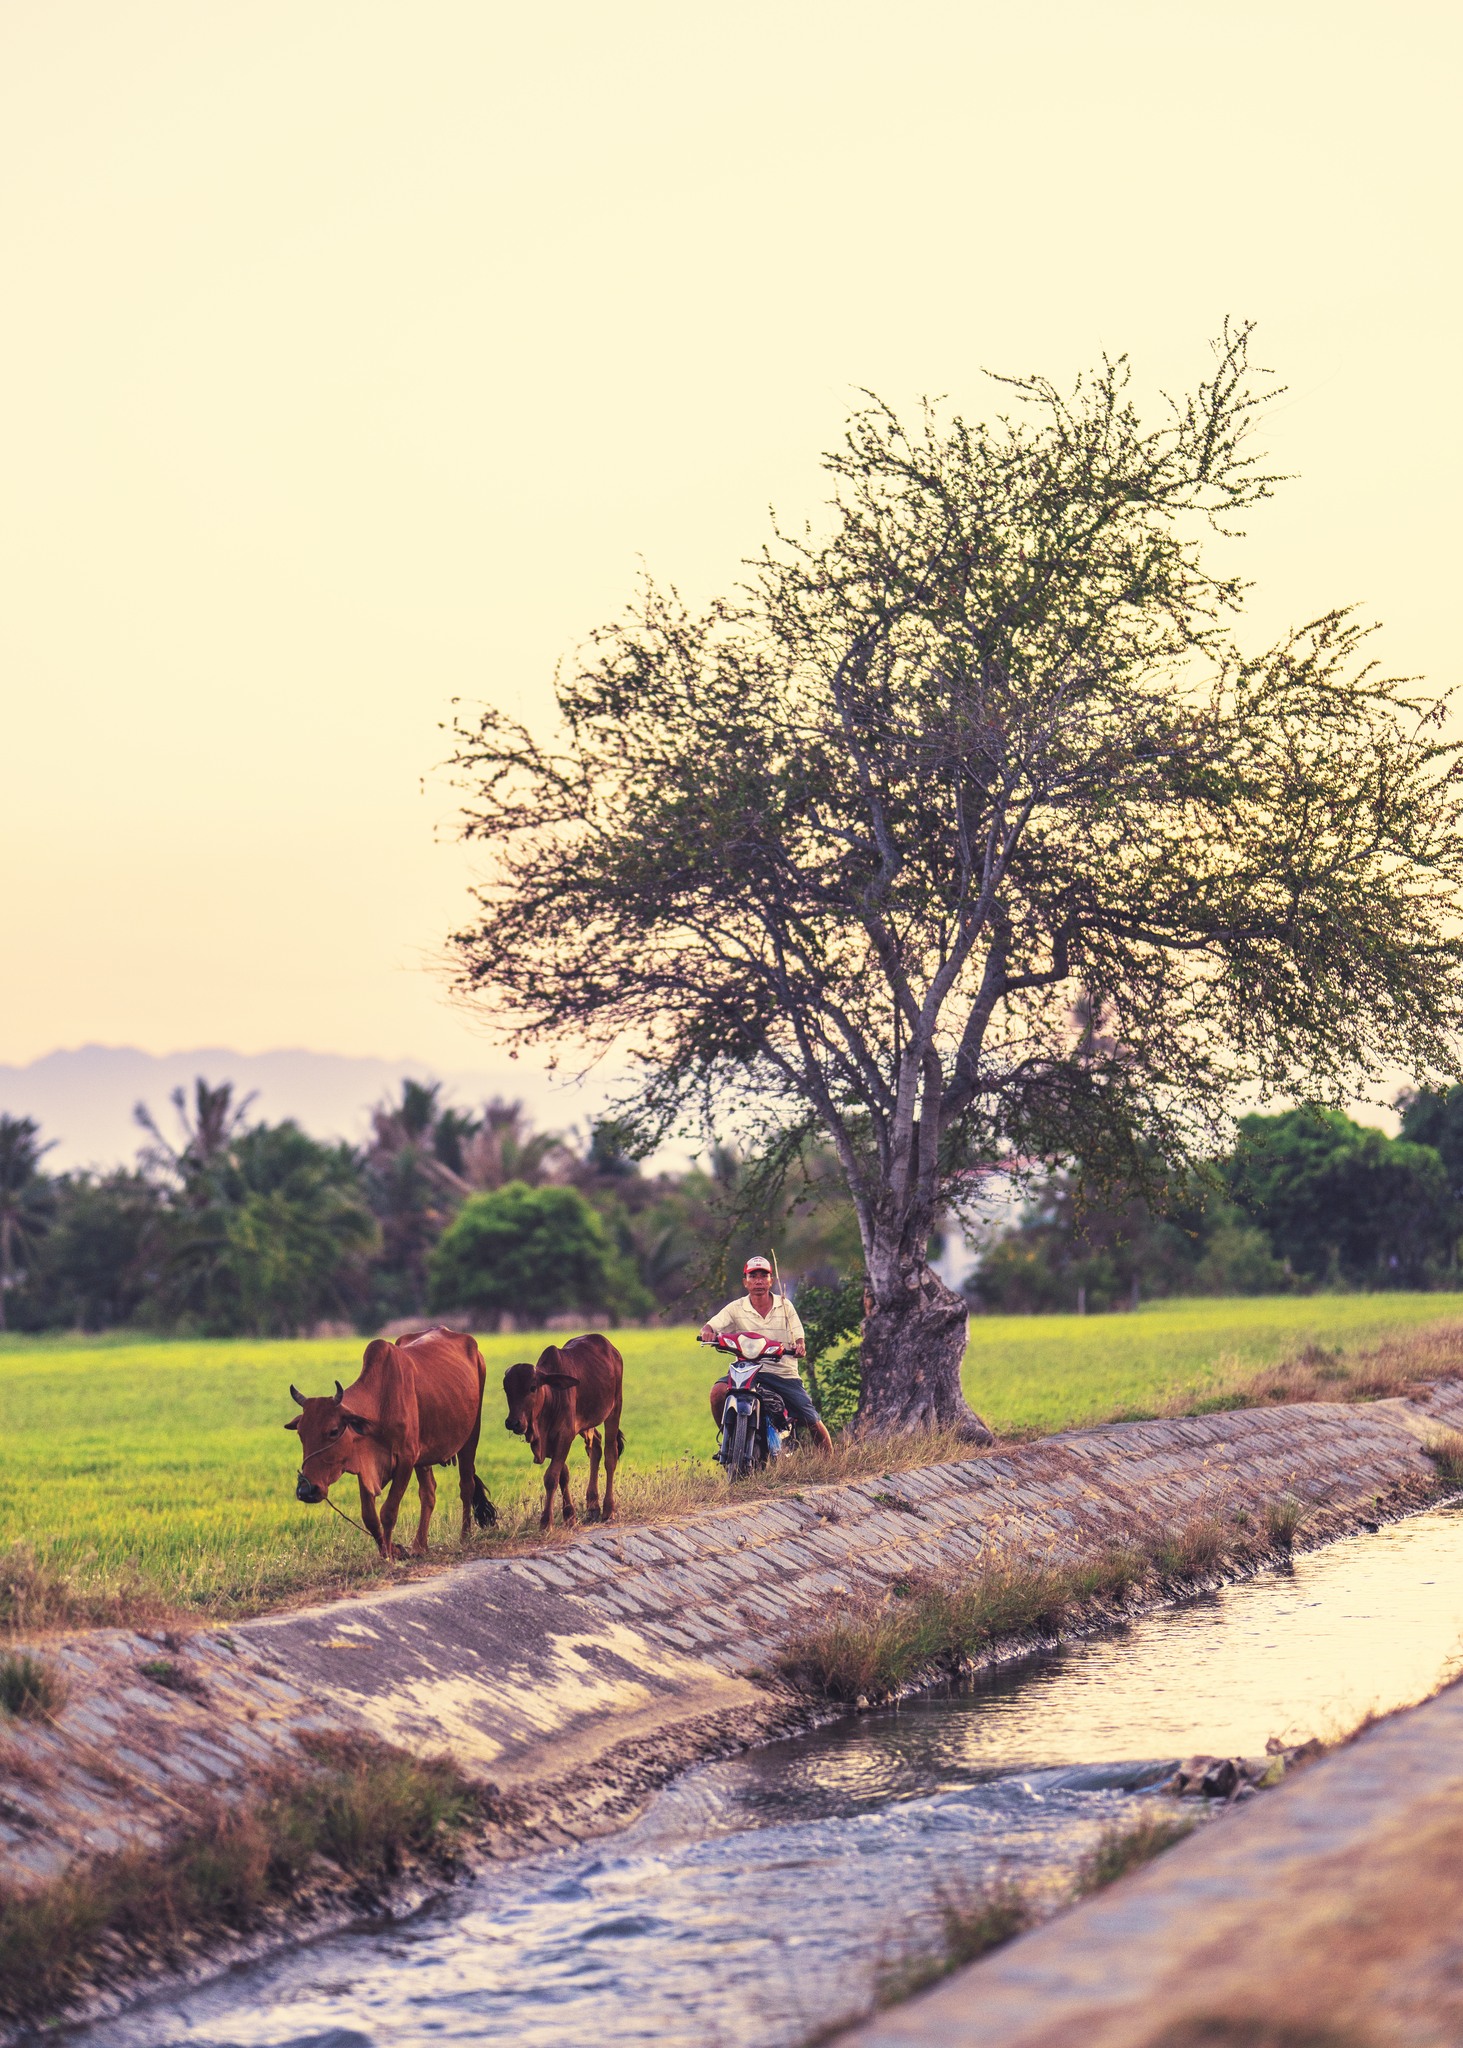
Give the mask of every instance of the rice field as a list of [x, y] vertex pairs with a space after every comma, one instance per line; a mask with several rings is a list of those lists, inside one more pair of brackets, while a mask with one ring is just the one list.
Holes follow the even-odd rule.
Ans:
[[[119, 1589], [177, 1610], [232, 1614], [372, 1576], [378, 1568], [364, 1538], [325, 1508], [307, 1508], [293, 1499], [297, 1438], [284, 1432], [292, 1379], [308, 1394], [355, 1377], [361, 1339], [160, 1341], [117, 1335], [100, 1339], [0, 1337], [0, 1551], [22, 1544], [46, 1567], [84, 1588]], [[1095, 1317], [987, 1317], [974, 1320], [964, 1379], [971, 1403], [999, 1430], [1047, 1431], [1214, 1398], [1258, 1369], [1314, 1344], [1353, 1352], [1425, 1326], [1463, 1318], [1458, 1296], [1393, 1295], [1160, 1302], [1130, 1314]], [[705, 1395], [713, 1373], [690, 1328], [615, 1333], [626, 1362], [626, 1476], [667, 1497], [668, 1467], [698, 1466], [697, 1491], [720, 1481], [708, 1462], [714, 1439]], [[540, 1500], [539, 1476], [522, 1441], [502, 1430], [501, 1373], [515, 1359], [536, 1357], [542, 1337], [496, 1336], [481, 1339], [490, 1370], [480, 1470], [509, 1522]], [[435, 1535], [445, 1556], [455, 1554], [457, 1507], [453, 1474], [441, 1474]], [[414, 1487], [403, 1507], [403, 1531], [414, 1528]], [[583, 1465], [576, 1455], [572, 1478], [582, 1496]], [[354, 1488], [336, 1492], [354, 1510]]]

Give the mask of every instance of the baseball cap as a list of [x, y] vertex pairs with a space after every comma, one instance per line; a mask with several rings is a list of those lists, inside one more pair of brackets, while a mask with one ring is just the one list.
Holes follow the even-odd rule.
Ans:
[[744, 1262], [744, 1272], [755, 1271], [759, 1270], [771, 1273], [772, 1269], [770, 1262], [767, 1258], [759, 1254], [751, 1254]]

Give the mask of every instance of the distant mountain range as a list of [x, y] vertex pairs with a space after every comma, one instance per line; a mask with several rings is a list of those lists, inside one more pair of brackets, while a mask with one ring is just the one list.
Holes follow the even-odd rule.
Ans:
[[145, 1101], [167, 1134], [175, 1128], [170, 1093], [180, 1084], [191, 1093], [196, 1075], [214, 1084], [231, 1080], [239, 1097], [257, 1090], [252, 1116], [272, 1123], [291, 1117], [316, 1137], [360, 1140], [368, 1130], [370, 1107], [398, 1093], [403, 1077], [443, 1081], [447, 1098], [466, 1108], [495, 1096], [522, 1100], [538, 1128], [563, 1129], [585, 1124], [602, 1099], [599, 1091], [556, 1088], [526, 1063], [475, 1073], [445, 1073], [424, 1063], [291, 1050], [246, 1055], [224, 1048], [201, 1048], [158, 1056], [134, 1048], [91, 1045], [51, 1053], [24, 1066], [0, 1066], [0, 1111], [34, 1117], [55, 1146], [45, 1161], [50, 1170], [130, 1164], [144, 1139], [133, 1118], [134, 1103]]

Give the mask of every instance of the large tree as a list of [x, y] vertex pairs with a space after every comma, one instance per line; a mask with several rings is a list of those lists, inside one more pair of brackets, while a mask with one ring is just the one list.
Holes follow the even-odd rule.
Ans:
[[696, 1113], [744, 1132], [753, 1103], [780, 1157], [819, 1131], [834, 1145], [856, 1210], [875, 1303], [864, 1338], [861, 1420], [876, 1429], [948, 1423], [981, 1434], [959, 1390], [966, 1309], [927, 1266], [935, 1219], [989, 1161], [1076, 1162], [1113, 1177], [1214, 1144], [1242, 1091], [1335, 1100], [1384, 1067], [1452, 1074], [1463, 952], [1455, 933], [1463, 859], [1455, 765], [1438, 701], [1368, 664], [1363, 626], [1335, 610], [1254, 653], [1235, 638], [1244, 589], [1227, 564], [1239, 518], [1273, 488], [1250, 449], [1268, 383], [1248, 365], [1248, 330], [1224, 332], [1210, 377], [1147, 425], [1116, 361], [1065, 392], [1039, 376], [1002, 381], [1008, 413], [977, 425], [927, 406], [911, 426], [871, 400], [826, 462], [834, 493], [821, 529], [773, 536], [734, 595], [695, 615], [653, 583], [558, 681], [558, 730], [540, 737], [493, 708], [459, 733], [469, 832], [489, 853], [474, 922], [458, 936], [463, 982], [519, 1040], [566, 1041], [636, 1060], [643, 1083], [628, 1108], [648, 1141]]

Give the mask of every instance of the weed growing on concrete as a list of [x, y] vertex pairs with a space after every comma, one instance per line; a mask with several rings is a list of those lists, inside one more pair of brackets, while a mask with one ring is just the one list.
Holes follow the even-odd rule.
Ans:
[[879, 2009], [902, 2002], [961, 1967], [998, 1948], [1031, 1926], [1036, 1916], [1030, 1900], [1021, 1888], [1010, 1881], [1000, 1881], [971, 1890], [946, 1885], [936, 1895], [941, 1932], [936, 1947], [925, 1953], [907, 1956], [879, 1971], [874, 2002]]
[[141, 1675], [166, 1689], [200, 1698], [205, 1696], [206, 1688], [195, 1673], [171, 1658], [158, 1658], [144, 1661], [138, 1668]]
[[1074, 1896], [1085, 1897], [1149, 1862], [1192, 1832], [1197, 1822], [1191, 1817], [1177, 1818], [1144, 1818], [1126, 1828], [1118, 1827], [1106, 1831], [1080, 1867], [1074, 1886]]
[[1293, 1547], [1295, 1539], [1307, 1517], [1307, 1511], [1303, 1503], [1291, 1495], [1287, 1494], [1267, 1504], [1264, 1516], [1264, 1537], [1271, 1548], [1287, 1551]]
[[119, 1956], [170, 1958], [195, 1934], [253, 1928], [294, 1891], [317, 1858], [327, 1858], [344, 1882], [372, 1886], [395, 1874], [403, 1858], [439, 1854], [484, 1811], [482, 1796], [447, 1764], [417, 1760], [382, 1745], [324, 1737], [310, 1743], [314, 1769], [274, 1774], [241, 1806], [199, 1808], [186, 1830], [162, 1850], [120, 1854], [33, 1889], [0, 1897], [0, 2015], [10, 2018], [54, 2017], [60, 2005], [104, 1963], [109, 1977], [116, 1978]]
[[311, 1847], [352, 1872], [391, 1872], [399, 1846], [421, 1853], [442, 1835], [464, 1828], [481, 1808], [480, 1796], [451, 1766], [438, 1762], [420, 1760], [385, 1746], [362, 1754], [356, 1737], [307, 1737], [305, 1747], [325, 1772], [323, 1783], [306, 1786]]
[[1147, 2043], [1147, 2048], [1371, 2048], [1369, 2043], [1351, 2031], [1337, 2032], [1328, 2027], [1315, 2028], [1265, 2016], [1203, 2014], [1186, 2018], [1166, 2027]]
[[1161, 1577], [1172, 1580], [1188, 1580], [1202, 1577], [1211, 1572], [1236, 1548], [1232, 1535], [1216, 1517], [1205, 1516], [1194, 1519], [1156, 1541], [1149, 1552], [1150, 1561]]
[[1146, 1568], [1138, 1552], [1122, 1545], [1099, 1558], [1064, 1567], [1033, 1567], [998, 1558], [970, 1578], [905, 1580], [889, 1599], [845, 1604], [831, 1619], [795, 1639], [781, 1654], [778, 1668], [795, 1683], [827, 1697], [848, 1701], [888, 1698], [922, 1674], [942, 1665], [956, 1670], [1001, 1641], [1055, 1634], [1087, 1602], [1124, 1597]]
[[60, 1683], [41, 1661], [26, 1653], [8, 1653], [0, 1657], [0, 1709], [9, 1716], [42, 1719], [49, 1717], [60, 1705], [64, 1696]]
[[1449, 1430], [1440, 1432], [1423, 1444], [1424, 1453], [1435, 1465], [1441, 1481], [1451, 1487], [1463, 1486], [1463, 1434]]

